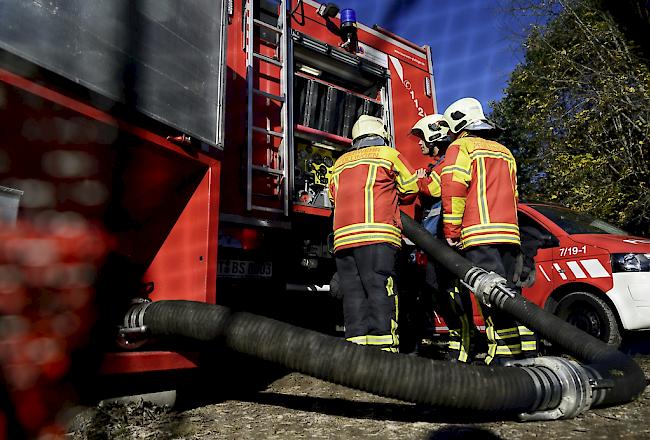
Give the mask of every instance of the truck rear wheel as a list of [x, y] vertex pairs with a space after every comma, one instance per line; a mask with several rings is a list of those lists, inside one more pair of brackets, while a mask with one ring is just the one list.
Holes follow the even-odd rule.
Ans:
[[621, 334], [616, 317], [610, 306], [603, 300], [592, 293], [584, 292], [572, 292], [561, 299], [558, 304], [555, 310], [555, 315], [597, 338], [611, 345], [619, 346], [622, 339]]

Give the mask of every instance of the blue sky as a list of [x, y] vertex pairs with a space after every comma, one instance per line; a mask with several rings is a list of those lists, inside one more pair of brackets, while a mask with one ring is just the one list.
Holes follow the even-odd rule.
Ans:
[[438, 104], [438, 109], [441, 113], [446, 106], [457, 99], [467, 96], [472, 96], [480, 100], [486, 109], [489, 101], [500, 99], [510, 73], [518, 62], [522, 61], [521, 38], [516, 37], [513, 31], [525, 24], [525, 18], [516, 18], [500, 9], [501, 2], [485, 0], [338, 0], [337, 4], [342, 8], [350, 7], [357, 11], [357, 20], [369, 26], [377, 24], [417, 44], [431, 46]]

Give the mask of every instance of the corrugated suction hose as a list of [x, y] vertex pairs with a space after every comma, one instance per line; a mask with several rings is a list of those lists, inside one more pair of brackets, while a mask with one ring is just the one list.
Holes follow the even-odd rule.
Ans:
[[138, 304], [131, 309], [125, 319], [125, 329], [144, 329], [153, 336], [181, 336], [203, 341], [220, 341], [233, 350], [283, 365], [291, 369], [311, 376], [384, 396], [446, 409], [457, 409], [481, 412], [498, 412], [501, 416], [518, 414], [523, 420], [564, 418], [573, 417], [594, 405], [622, 403], [634, 399], [645, 388], [645, 379], [638, 365], [628, 357], [598, 340], [544, 311], [507, 289], [503, 279], [474, 266], [429, 233], [407, 216], [403, 215], [404, 232], [411, 240], [472, 287], [480, 298], [505, 311], [578, 359], [590, 363], [585, 367], [574, 361], [557, 358], [541, 358], [521, 362], [511, 367], [487, 367], [452, 363], [389, 353], [369, 347], [355, 345], [337, 338], [245, 312], [235, 312], [221, 306], [189, 301], [164, 301]]
[[493, 273], [489, 273], [471, 264], [443, 242], [435, 238], [410, 217], [402, 213], [401, 217], [405, 235], [426, 252], [471, 287], [479, 300], [511, 315], [515, 319], [530, 328], [579, 361], [584, 362], [594, 377], [591, 386], [594, 396], [592, 405], [608, 405], [628, 402], [636, 398], [645, 388], [646, 382], [643, 372], [636, 362], [615, 348], [580, 330], [554, 315], [543, 310], [520, 295], [516, 295], [505, 286], [505, 280]]

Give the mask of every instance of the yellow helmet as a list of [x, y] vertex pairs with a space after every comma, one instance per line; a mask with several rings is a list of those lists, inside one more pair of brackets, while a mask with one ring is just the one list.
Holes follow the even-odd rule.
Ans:
[[352, 129], [352, 138], [354, 142], [356, 139], [370, 135], [376, 135], [382, 137], [388, 144], [389, 140], [388, 130], [381, 118], [365, 115], [361, 115], [355, 123]]
[[[411, 134], [412, 134], [429, 143], [445, 140], [448, 136], [449, 129], [442, 114], [432, 114], [424, 117], [417, 121], [411, 130]], [[443, 125], [439, 123], [443, 121]]]
[[445, 111], [443, 116], [449, 127], [451, 132], [455, 134], [464, 129], [469, 130], [485, 130], [498, 128], [494, 124], [485, 117], [481, 103], [476, 98], [466, 97], [458, 100], [451, 104]]

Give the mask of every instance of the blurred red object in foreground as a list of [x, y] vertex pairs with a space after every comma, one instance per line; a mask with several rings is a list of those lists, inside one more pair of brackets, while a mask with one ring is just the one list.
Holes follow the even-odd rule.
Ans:
[[41, 216], [36, 222], [0, 230], [0, 371], [6, 397], [0, 412], [0, 438], [11, 438], [16, 435], [42, 439], [59, 438], [64, 432], [60, 420], [63, 411], [76, 401], [76, 392], [66, 379], [71, 361], [71, 353], [86, 343], [95, 317], [93, 306], [95, 278], [107, 250], [107, 241], [105, 235], [77, 214], [52, 212]]

